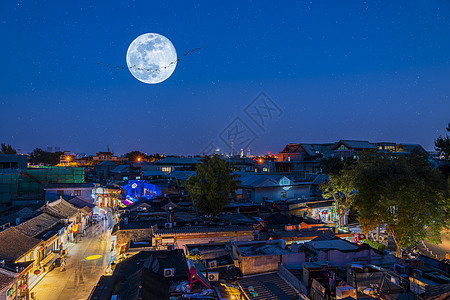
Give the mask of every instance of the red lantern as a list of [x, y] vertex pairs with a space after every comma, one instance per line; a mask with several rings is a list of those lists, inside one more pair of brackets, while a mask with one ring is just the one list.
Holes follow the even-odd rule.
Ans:
[[41, 272], [41, 270], [35, 270], [34, 273], [35, 275], [39, 275]]
[[26, 284], [22, 284], [17, 287], [21, 290], [22, 290], [26, 289], [27, 285]]
[[78, 231], [78, 226], [80, 225], [76, 224], [74, 224], [71, 226], [71, 230], [73, 233], [77, 233]]
[[36, 250], [38, 251], [42, 251], [44, 249], [43, 246], [41, 246]]

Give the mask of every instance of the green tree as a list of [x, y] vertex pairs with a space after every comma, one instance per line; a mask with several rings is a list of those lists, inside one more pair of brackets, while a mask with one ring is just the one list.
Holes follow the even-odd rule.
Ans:
[[350, 212], [350, 210], [353, 204], [354, 193], [353, 182], [352, 183], [354, 169], [349, 166], [344, 166], [337, 174], [333, 175], [328, 175], [329, 180], [324, 182], [319, 186], [322, 191], [323, 198], [328, 199], [332, 198], [334, 200], [336, 212], [339, 218], [338, 223], [341, 227], [342, 219], [346, 212]]
[[48, 152], [43, 150], [39, 148], [36, 148], [30, 153], [29, 158], [29, 162], [33, 164], [38, 164], [51, 165], [53, 166], [59, 164], [60, 160], [60, 156], [64, 153], [62, 152]]
[[221, 213], [224, 207], [229, 204], [231, 198], [236, 196], [235, 192], [239, 185], [239, 181], [237, 178], [237, 174], [233, 174], [232, 164], [227, 164], [226, 160], [215, 154], [214, 156], [205, 158], [196, 168], [196, 175], [189, 178], [184, 184], [184, 185], [188, 192], [189, 196], [192, 200], [195, 208], [199, 211], [207, 215], [210, 215], [214, 217]]
[[143, 152], [137, 151], [136, 150], [128, 153], [124, 154], [124, 157], [128, 158], [130, 162], [132, 162], [143, 161], [143, 160], [147, 161], [147, 157], [146, 154], [142, 153]]
[[[440, 153], [438, 154], [442, 155], [445, 159], [450, 160], [450, 137], [447, 133], [446, 137], [440, 136], [435, 140], [435, 149]], [[446, 129], [448, 133], [449, 132], [450, 134], [450, 123], [449, 123]]]
[[430, 167], [426, 155], [418, 151], [414, 151], [405, 157], [399, 157], [381, 153], [373, 153], [363, 156], [356, 166], [353, 181], [356, 192], [355, 197], [355, 206], [358, 210], [360, 215], [359, 220], [363, 227], [373, 229], [380, 224], [386, 224], [387, 231], [391, 234], [397, 247], [397, 255], [401, 254], [399, 250], [415, 244], [422, 239], [427, 239], [434, 243], [440, 241], [440, 233], [443, 227], [448, 227], [450, 219], [448, 191], [446, 183], [439, 171]]
[[1, 150], [0, 153], [5, 154], [17, 154], [16, 150], [10, 145], [4, 144], [2, 142], [1, 146]]
[[329, 175], [336, 175], [340, 173], [343, 169], [352, 165], [357, 161], [352, 157], [340, 158], [342, 157], [330, 157], [328, 158], [322, 159], [321, 163], [322, 173]]

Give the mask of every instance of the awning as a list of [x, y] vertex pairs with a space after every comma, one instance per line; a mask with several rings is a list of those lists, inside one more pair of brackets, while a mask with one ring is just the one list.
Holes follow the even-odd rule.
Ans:
[[54, 252], [52, 252], [48, 255], [41, 261], [43, 265], [47, 264], [49, 262], [56, 256]]

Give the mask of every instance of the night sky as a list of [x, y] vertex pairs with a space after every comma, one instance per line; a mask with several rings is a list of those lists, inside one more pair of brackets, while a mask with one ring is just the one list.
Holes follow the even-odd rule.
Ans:
[[[450, 1], [424, 1], [300, 1], [296, 4], [282, 5], [276, 1], [259, 1], [179, 1], [171, 3], [162, 1], [0, 1], [1, 66], [0, 97], [0, 140], [26, 152], [38, 147], [56, 146], [64, 150], [92, 154], [109, 148], [119, 154], [134, 150], [172, 154], [196, 154], [212, 143], [226, 151], [219, 139], [236, 117], [253, 134], [250, 138], [252, 154], [281, 151], [285, 144], [293, 142], [333, 142], [343, 139], [419, 143], [429, 150], [433, 150], [433, 141], [439, 134], [443, 134], [450, 119]], [[97, 62], [125, 67], [127, 47], [139, 35], [152, 32], [162, 34], [173, 42], [179, 56], [190, 50], [205, 45], [203, 49], [189, 54], [180, 61], [170, 79], [156, 85], [149, 85], [136, 80], [129, 71], [97, 66]], [[245, 112], [245, 108], [263, 91], [279, 109], [260, 127]]]

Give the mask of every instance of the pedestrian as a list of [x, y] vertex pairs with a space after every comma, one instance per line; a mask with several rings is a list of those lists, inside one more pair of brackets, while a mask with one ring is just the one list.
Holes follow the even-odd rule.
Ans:
[[445, 255], [445, 260], [448, 261], [450, 261], [450, 255], [447, 251]]
[[61, 259], [60, 272], [61, 272], [65, 270], [65, 259], [63, 258]]

